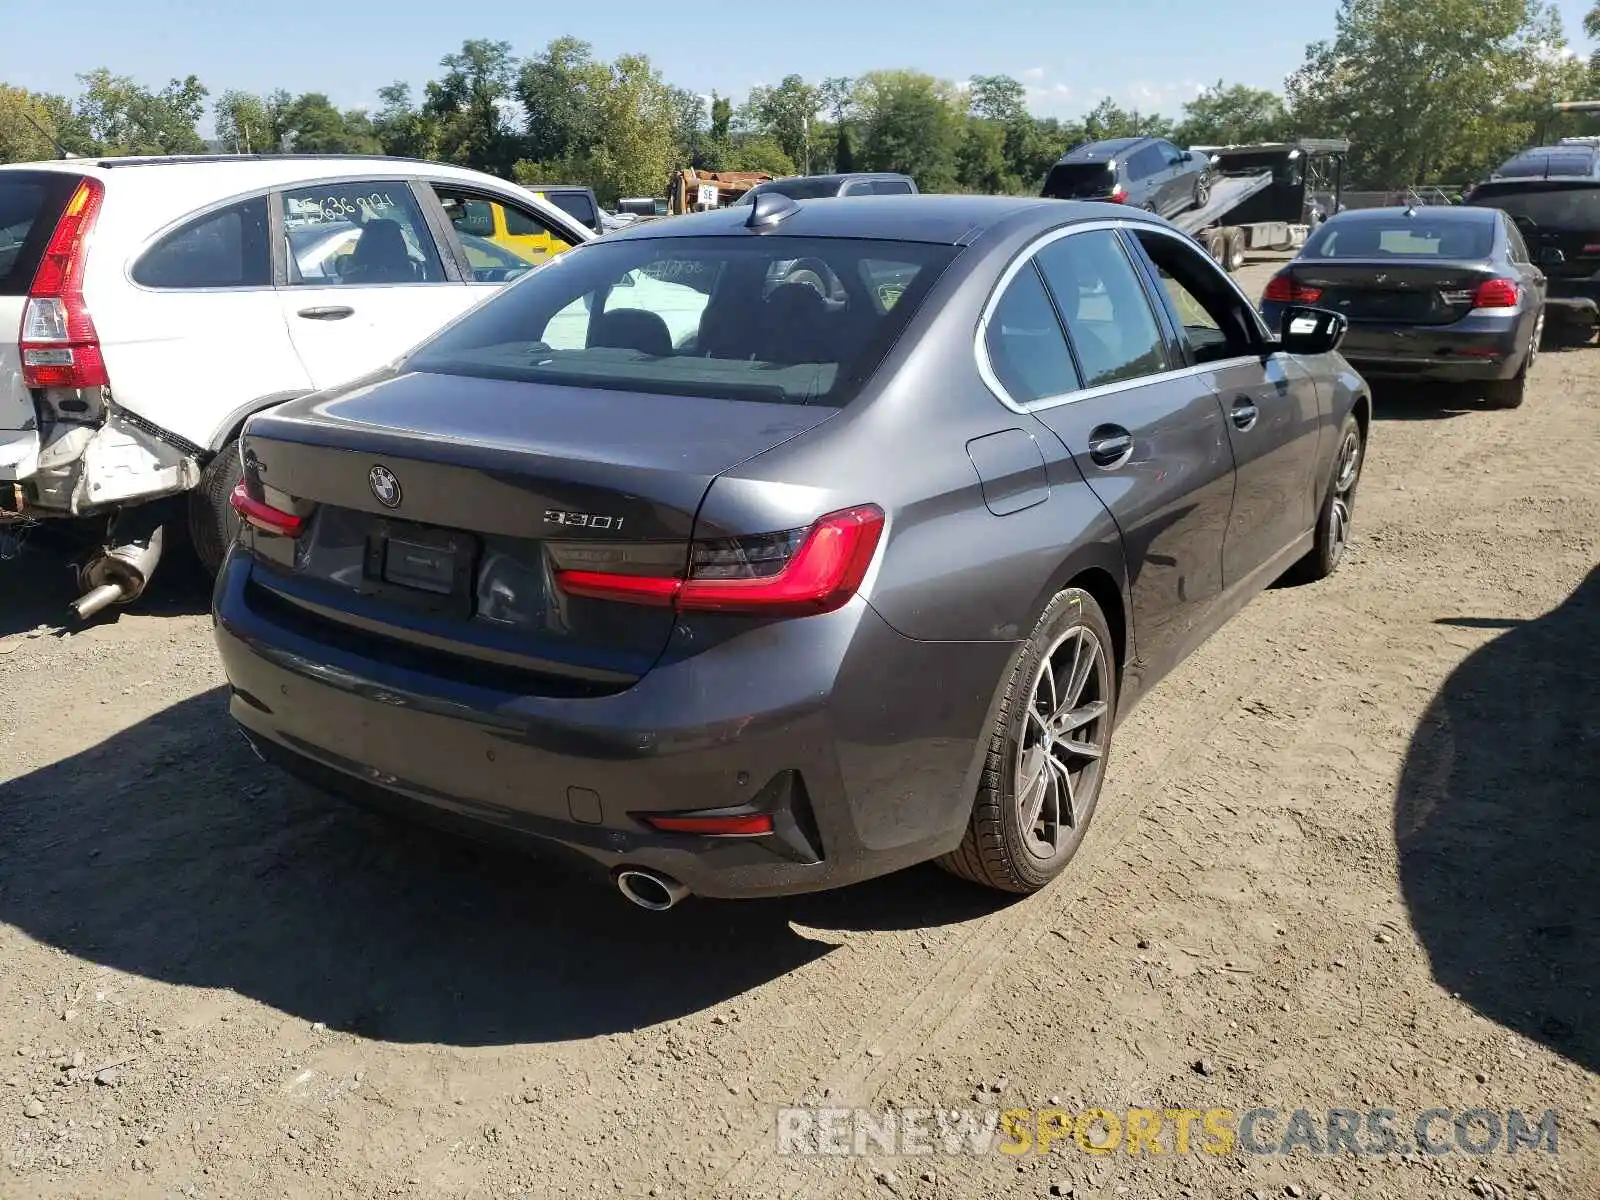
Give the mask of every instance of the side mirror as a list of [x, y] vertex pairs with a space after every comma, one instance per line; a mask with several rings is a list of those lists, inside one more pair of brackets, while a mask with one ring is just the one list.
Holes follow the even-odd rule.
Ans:
[[1331, 353], [1339, 347], [1348, 328], [1348, 321], [1343, 315], [1332, 311], [1301, 306], [1290, 306], [1283, 313], [1280, 329], [1280, 341], [1282, 349], [1292, 354], [1315, 355]]
[[1194, 158], [1193, 152], [1188, 150], [1183, 150], [1181, 153], [1181, 161], [1186, 162], [1191, 162]]
[[1547, 247], [1541, 249], [1537, 256], [1537, 262], [1544, 266], [1556, 266], [1564, 264], [1565, 260], [1564, 252], [1560, 249], [1555, 247]]

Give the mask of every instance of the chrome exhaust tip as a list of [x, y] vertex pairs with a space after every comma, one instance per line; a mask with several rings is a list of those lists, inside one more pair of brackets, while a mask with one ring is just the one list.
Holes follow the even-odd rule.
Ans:
[[635, 905], [653, 911], [665, 911], [673, 907], [690, 894], [689, 889], [681, 883], [663, 874], [645, 868], [624, 868], [616, 873], [616, 884], [622, 895]]

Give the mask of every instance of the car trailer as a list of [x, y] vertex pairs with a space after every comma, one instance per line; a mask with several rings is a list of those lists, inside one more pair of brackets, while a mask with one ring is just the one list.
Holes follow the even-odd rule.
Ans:
[[1204, 206], [1176, 215], [1172, 223], [1199, 241], [1215, 261], [1231, 272], [1244, 265], [1246, 251], [1297, 249], [1322, 217], [1312, 196], [1331, 194], [1330, 213], [1339, 209], [1344, 160], [1350, 146], [1346, 139], [1305, 139], [1291, 142], [1190, 148], [1211, 158], [1213, 175], [1209, 200]]

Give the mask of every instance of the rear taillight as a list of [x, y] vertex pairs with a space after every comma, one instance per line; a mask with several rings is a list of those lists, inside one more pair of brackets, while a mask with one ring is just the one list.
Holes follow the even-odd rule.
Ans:
[[1473, 308], [1508, 308], [1516, 306], [1520, 298], [1520, 287], [1517, 281], [1507, 278], [1496, 278], [1485, 281], [1477, 289], [1473, 298]]
[[1263, 300], [1282, 303], [1314, 303], [1320, 299], [1323, 293], [1323, 288], [1307, 285], [1296, 281], [1291, 274], [1285, 272], [1274, 276], [1267, 285], [1263, 293]]
[[569, 595], [693, 611], [709, 611], [784, 616], [813, 615], [841, 608], [857, 591], [868, 570], [882, 532], [885, 516], [877, 506], [865, 505], [824, 516], [807, 529], [740, 538], [698, 540], [691, 546], [688, 576], [632, 574], [595, 570], [556, 570], [557, 585]]
[[1127, 202], [1127, 191], [1119, 184], [1113, 188], [1109, 198], [1110, 202], [1119, 204]]
[[244, 522], [263, 532], [296, 539], [303, 532], [306, 518], [277, 508], [263, 500], [256, 499], [249, 495], [246, 484], [242, 481], [234, 490], [230, 498], [231, 507]]
[[103, 203], [104, 186], [96, 179], [82, 179], [62, 214], [42, 255], [25, 305], [18, 337], [24, 385], [35, 388], [83, 388], [105, 386], [108, 380], [96, 330], [83, 298], [82, 285], [86, 255], [85, 244]]
[[1581, 255], [1588, 256], [1600, 255], [1600, 243], [1589, 243], [1582, 246]]

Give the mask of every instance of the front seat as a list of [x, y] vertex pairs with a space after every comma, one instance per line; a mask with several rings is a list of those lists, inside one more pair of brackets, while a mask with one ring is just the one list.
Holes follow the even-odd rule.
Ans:
[[410, 257], [401, 226], [393, 219], [372, 219], [363, 225], [351, 256], [350, 266], [342, 278], [345, 283], [389, 283], [414, 282], [418, 280], [418, 265]]
[[775, 364], [827, 363], [837, 361], [837, 347], [831, 315], [821, 294], [808, 284], [789, 282], [777, 286], [766, 299], [762, 316], [761, 348], [756, 355], [760, 360]]

